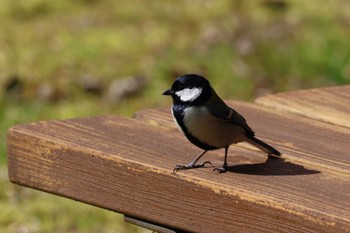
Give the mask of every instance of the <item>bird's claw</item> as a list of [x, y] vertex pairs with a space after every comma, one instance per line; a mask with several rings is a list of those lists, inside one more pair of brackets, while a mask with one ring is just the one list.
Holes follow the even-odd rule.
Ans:
[[214, 168], [213, 171], [216, 171], [220, 173], [225, 173], [227, 170], [227, 164], [223, 165], [222, 167], [218, 168]]
[[206, 164], [210, 164], [208, 165], [212, 166], [212, 163], [210, 161], [206, 161], [201, 164], [196, 165], [192, 164], [184, 165], [176, 165], [173, 171], [173, 174], [175, 174], [178, 172], [176, 171], [183, 170], [187, 170], [196, 168], [200, 168], [205, 167]]
[[206, 164], [210, 164], [208, 165], [213, 166], [211, 162], [210, 161], [206, 161], [204, 162], [199, 166], [204, 167], [205, 167]]
[[218, 168], [214, 168], [213, 171], [216, 171], [220, 173], [224, 173], [228, 170], [226, 168], [222, 167]]

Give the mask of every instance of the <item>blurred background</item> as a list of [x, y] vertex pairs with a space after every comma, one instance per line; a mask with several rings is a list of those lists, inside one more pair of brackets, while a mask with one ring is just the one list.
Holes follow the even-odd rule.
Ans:
[[96, 0], [56, 1], [34, 0], [0, 0], [0, 207], [0, 227], [2, 232], [75, 232], [149, 232], [124, 223], [121, 215], [63, 198], [10, 184], [7, 177], [6, 158], [6, 132], [11, 125], [33, 121], [110, 114], [130, 116], [137, 110], [162, 106], [170, 107], [170, 99], [162, 97], [161, 92], [170, 86], [174, 78], [185, 73], [198, 73], [207, 77], [223, 98], [250, 101], [259, 96], [277, 92], [346, 84], [350, 84], [350, 0], [319, 1], [252, 0], [194, 0], [190, 1]]

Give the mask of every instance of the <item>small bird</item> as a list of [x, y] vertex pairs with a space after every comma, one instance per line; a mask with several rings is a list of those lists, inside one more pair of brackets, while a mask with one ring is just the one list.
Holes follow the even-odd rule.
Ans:
[[247, 123], [245, 119], [237, 112], [226, 105], [222, 99], [217, 95], [207, 79], [199, 75], [193, 74], [187, 74], [177, 78], [170, 89], [163, 92], [163, 95], [168, 95], [172, 97], [173, 103], [171, 110], [174, 120], [178, 127], [184, 134], [191, 143], [204, 150], [192, 161], [186, 165], [176, 165], [173, 171], [174, 175], [177, 171], [203, 167], [207, 164], [212, 165], [208, 160], [201, 164], [195, 164], [207, 151], [225, 148], [225, 155], [222, 167], [213, 169], [220, 172], [226, 172], [228, 167], [227, 160], [227, 153], [230, 145], [236, 143], [245, 141], [256, 147], [269, 155], [281, 156], [280, 152], [264, 142], [256, 138], [254, 132]]

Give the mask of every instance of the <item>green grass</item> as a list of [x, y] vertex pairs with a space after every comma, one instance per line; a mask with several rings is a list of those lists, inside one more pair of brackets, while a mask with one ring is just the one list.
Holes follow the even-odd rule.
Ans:
[[[350, 50], [349, 43], [350, 2], [339, 0], [320, 4], [317, 0], [303, 1], [262, 0], [244, 1], [199, 1], [136, 1], [89, 0], [67, 1], [22, 0], [16, 1], [0, 0], [0, 172], [1, 176], [0, 183], [0, 225], [3, 232], [139, 232], [142, 230], [121, 223], [121, 217], [114, 213], [41, 192], [15, 186], [9, 183], [6, 170], [6, 132], [11, 125], [38, 120], [57, 119], [105, 114], [117, 114], [127, 116], [142, 108], [171, 105], [169, 100], [161, 97], [161, 92], [169, 87], [175, 77], [184, 73], [200, 73], [209, 78], [223, 98], [250, 101], [262, 94], [350, 83]], [[144, 76], [148, 81], [146, 87], [135, 95], [118, 101], [106, 101], [107, 88], [112, 81], [128, 76]], [[81, 79], [88, 76], [101, 81], [101, 93], [95, 94], [84, 91], [80, 85]], [[6, 84], [16, 76], [18, 80], [18, 86], [6, 91]], [[38, 92], [48, 86], [54, 94], [45, 97]]]

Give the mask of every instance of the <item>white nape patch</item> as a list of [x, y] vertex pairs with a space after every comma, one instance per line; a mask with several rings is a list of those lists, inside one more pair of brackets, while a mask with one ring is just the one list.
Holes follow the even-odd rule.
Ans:
[[175, 93], [181, 100], [182, 101], [187, 102], [191, 102], [198, 98], [201, 94], [202, 92], [202, 88], [186, 88], [180, 91], [175, 92]]

